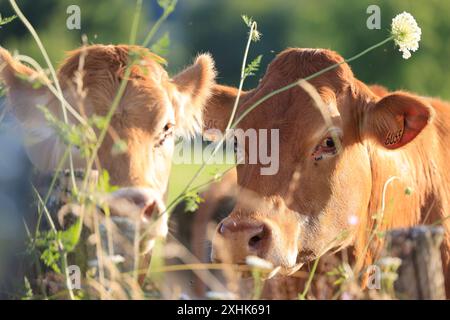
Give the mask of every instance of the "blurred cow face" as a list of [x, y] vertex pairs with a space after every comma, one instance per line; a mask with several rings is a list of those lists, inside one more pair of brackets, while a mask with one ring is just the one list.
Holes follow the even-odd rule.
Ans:
[[[213, 61], [209, 55], [200, 55], [193, 65], [171, 79], [166, 72], [155, 60], [156, 56], [150, 53], [147, 49], [122, 45], [116, 46], [93, 45], [71, 52], [59, 69], [58, 76], [65, 99], [74, 107], [79, 114], [89, 117], [94, 115], [105, 116], [111, 107], [132, 56], [138, 55], [140, 60], [132, 67], [123, 96], [112, 118], [108, 132], [98, 152], [98, 165], [109, 172], [112, 184], [125, 188], [116, 194], [119, 198], [129, 200], [134, 204], [150, 213], [155, 205], [156, 198], [161, 199], [166, 192], [175, 137], [178, 134], [192, 134], [201, 128], [202, 108], [209, 95], [215, 76]], [[0, 48], [1, 79], [7, 84], [9, 104], [23, 127], [27, 144], [27, 152], [34, 165], [43, 171], [55, 169], [65, 151], [65, 146], [36, 105], [44, 106], [56, 117], [62, 121], [63, 115], [60, 102], [46, 86], [35, 89], [28, 79], [37, 77], [35, 71], [13, 59], [7, 51]], [[87, 161], [80, 156], [79, 150], [73, 149], [75, 168], [84, 168]], [[128, 147], [121, 153], [113, 152], [115, 141], [124, 141]], [[68, 112], [70, 122], [76, 124], [77, 120]]]
[[[260, 175], [259, 165], [241, 164], [237, 166], [238, 184], [242, 188], [235, 209], [218, 227], [213, 243], [214, 247], [213, 258], [243, 264], [247, 255], [257, 255], [274, 263], [288, 273], [297, 269], [303, 262], [315, 257], [329, 249], [347, 245], [353, 241], [357, 225], [364, 226], [373, 187], [372, 180], [370, 145], [383, 150], [396, 149], [410, 142], [426, 125], [430, 117], [430, 109], [419, 99], [404, 93], [393, 93], [381, 98], [354, 77], [348, 65], [344, 64], [310, 81], [326, 106], [327, 122], [308, 92], [299, 86], [272, 97], [250, 113], [238, 126], [243, 129], [279, 129], [280, 170], [276, 175]], [[343, 60], [340, 56], [333, 52], [325, 50], [289, 49], [278, 55], [268, 68], [267, 72], [257, 88], [244, 94], [237, 112], [241, 112], [270, 92]], [[219, 123], [231, 106], [237, 91], [230, 88], [217, 86], [208, 106], [205, 117], [206, 123]]]

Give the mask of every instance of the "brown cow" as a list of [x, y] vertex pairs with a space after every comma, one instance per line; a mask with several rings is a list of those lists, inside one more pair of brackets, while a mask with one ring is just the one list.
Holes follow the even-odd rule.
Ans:
[[[274, 96], [249, 113], [237, 127], [244, 129], [279, 129], [280, 170], [274, 175], [260, 175], [261, 164], [241, 164], [237, 166], [238, 184], [241, 188], [234, 211], [219, 224], [214, 241], [213, 259], [243, 264], [247, 255], [257, 255], [281, 267], [285, 275], [296, 270], [304, 263], [330, 250], [351, 246], [360, 266], [370, 264], [377, 255], [376, 246], [370, 246], [366, 255], [365, 249], [376, 221], [380, 221], [377, 231], [400, 227], [405, 227], [436, 222], [442, 223], [445, 229], [445, 238], [442, 248], [447, 294], [450, 295], [450, 221], [446, 218], [450, 213], [450, 196], [447, 189], [450, 184], [449, 164], [450, 152], [446, 144], [450, 141], [450, 105], [437, 99], [422, 97], [402, 91], [389, 93], [381, 87], [370, 88], [355, 78], [348, 64], [344, 63], [338, 67], [319, 76], [310, 81], [327, 107], [332, 121], [329, 126], [308, 93], [299, 86]], [[279, 54], [269, 66], [258, 87], [242, 95], [238, 115], [268, 93], [344, 60], [334, 51], [318, 49], [288, 49]], [[234, 87], [217, 86], [206, 110], [205, 122], [223, 130], [229, 117], [237, 91]]]
[[[98, 165], [109, 172], [112, 184], [123, 187], [109, 198], [111, 205], [120, 205], [123, 199], [131, 202], [149, 216], [153, 213], [156, 204], [163, 198], [167, 188], [174, 145], [175, 135], [190, 134], [201, 129], [202, 109], [211, 92], [215, 76], [213, 61], [209, 54], [200, 55], [192, 65], [171, 79], [166, 72], [156, 60], [156, 56], [144, 48], [124, 45], [91, 45], [71, 52], [59, 69], [58, 76], [64, 98], [80, 115], [90, 117], [94, 115], [105, 116], [113, 102], [132, 56], [139, 56], [140, 62], [132, 67], [124, 93], [112, 118], [108, 132], [98, 151]], [[36, 87], [35, 82], [40, 79], [37, 72], [16, 60], [4, 49], [0, 47], [0, 79], [7, 85], [9, 106], [21, 124], [24, 132], [27, 153], [35, 166], [42, 171], [55, 170], [65, 150], [65, 145], [36, 105], [45, 106], [54, 116], [63, 121], [63, 115], [60, 102], [47, 86]], [[86, 160], [81, 157], [79, 149], [73, 148], [72, 153], [75, 168], [85, 168]], [[154, 236], [165, 236], [167, 232], [167, 215], [162, 216]], [[113, 153], [113, 144], [118, 139], [124, 140], [128, 146], [124, 153]], [[78, 120], [68, 111], [68, 119], [71, 124], [78, 124]], [[117, 212], [117, 214], [129, 214], [129, 212]], [[76, 77], [77, 72], [81, 72], [81, 77]]]

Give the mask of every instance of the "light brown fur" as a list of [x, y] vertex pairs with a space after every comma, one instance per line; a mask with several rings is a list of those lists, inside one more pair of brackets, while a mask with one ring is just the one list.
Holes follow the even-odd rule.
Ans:
[[[450, 105], [437, 99], [427, 98], [404, 92], [389, 92], [381, 86], [370, 88], [355, 78], [346, 63], [310, 81], [330, 110], [332, 124], [342, 132], [341, 140], [342, 150], [336, 155], [318, 160], [310, 156], [328, 135], [326, 123], [307, 93], [299, 86], [272, 97], [250, 113], [238, 126], [244, 129], [280, 129], [280, 171], [274, 176], [260, 176], [259, 165], [240, 164], [237, 169], [239, 187], [252, 193], [259, 203], [250, 205], [240, 190], [237, 206], [224, 222], [226, 227], [229, 223], [263, 225], [266, 231], [260, 235], [259, 246], [249, 247], [247, 231], [240, 230], [216, 235], [216, 247], [215, 258], [222, 258], [220, 251], [227, 251], [232, 262], [242, 263], [248, 254], [256, 254], [288, 270], [294, 270], [297, 264], [311, 260], [327, 250], [351, 246], [360, 268], [376, 260], [379, 242], [373, 241], [366, 255], [365, 249], [374, 227], [376, 213], [383, 216], [379, 231], [441, 221], [445, 231], [445, 239], [442, 248], [447, 294], [450, 294], [450, 222], [446, 218], [450, 213], [448, 160], [450, 153], [447, 147], [450, 137]], [[271, 64], [257, 88], [244, 94], [238, 112], [240, 113], [266, 94], [343, 60], [336, 52], [319, 49], [288, 49], [279, 54]], [[215, 98], [207, 105], [205, 123], [213, 123], [223, 116], [225, 108], [231, 109], [236, 90], [216, 86]], [[385, 185], [387, 190], [382, 213], [382, 192]], [[386, 181], [395, 176], [394, 180], [388, 186]], [[349, 231], [348, 236], [341, 236], [342, 231]], [[357, 224], [349, 223], [356, 218]], [[413, 191], [407, 195], [406, 188]]]
[[[201, 129], [203, 107], [211, 92], [215, 76], [214, 64], [209, 54], [200, 55], [193, 64], [171, 79], [158, 61], [158, 57], [145, 48], [125, 45], [93, 45], [80, 48], [69, 53], [57, 71], [57, 75], [65, 100], [85, 119], [108, 114], [131, 61], [136, 58], [138, 62], [131, 67], [123, 95], [112, 117], [107, 133], [98, 150], [95, 169], [105, 169], [109, 172], [111, 184], [123, 188], [106, 198], [111, 206], [116, 204], [121, 208], [111, 208], [113, 214], [131, 215], [133, 211], [149, 216], [157, 209], [161, 209], [161, 204], [167, 189], [175, 140], [175, 136], [190, 136]], [[0, 47], [0, 80], [6, 84], [8, 105], [19, 121], [24, 133], [26, 150], [33, 164], [42, 171], [55, 170], [67, 146], [36, 106], [41, 104], [60, 121], [64, 121], [60, 100], [48, 88], [49, 81], [38, 75], [36, 71], [16, 60], [4, 49]], [[85, 169], [88, 158], [84, 158], [74, 146], [72, 152], [75, 169]], [[155, 236], [165, 236], [167, 232], [167, 212], [158, 221]], [[123, 153], [113, 153], [114, 144], [120, 139], [128, 146]], [[68, 122], [72, 125], [79, 125], [78, 120], [68, 111]], [[35, 79], [45, 83], [37, 89], [32, 86]], [[129, 202], [138, 209], [132, 211], [123, 201]], [[94, 126], [95, 133], [98, 138], [101, 129]], [[68, 167], [68, 161], [62, 165]]]

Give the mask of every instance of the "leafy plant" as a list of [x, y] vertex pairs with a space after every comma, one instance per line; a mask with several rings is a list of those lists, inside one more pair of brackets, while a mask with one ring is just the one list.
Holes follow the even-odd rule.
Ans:
[[0, 97], [4, 97], [6, 94], [6, 87], [4, 85], [0, 84]]
[[58, 263], [60, 261], [61, 257], [57, 241], [57, 235], [52, 231], [43, 232], [39, 233], [37, 238], [35, 240], [35, 248], [41, 251], [40, 259], [46, 266], [51, 268], [55, 272], [59, 274], [62, 272]]
[[261, 62], [262, 56], [263, 55], [258, 55], [255, 59], [248, 64], [244, 71], [245, 77], [252, 76], [259, 70]]
[[147, 47], [151, 42], [156, 33], [160, 26], [174, 10], [176, 6], [177, 2], [177, 0], [158, 0], [158, 2], [159, 6], [163, 9], [163, 13], [161, 16], [152, 27], [148, 33], [142, 45], [143, 47]]
[[17, 18], [17, 16], [15, 15], [3, 18], [1, 14], [0, 15], [0, 29], [1, 27], [1, 26], [5, 25], [11, 22]]
[[198, 193], [196, 192], [189, 192], [189, 193], [185, 195], [184, 199], [185, 203], [185, 212], [195, 212], [198, 208], [200, 203], [204, 202], [204, 199], [200, 197]]
[[70, 227], [63, 231], [59, 231], [58, 233], [58, 237], [61, 242], [66, 253], [69, 253], [73, 251], [78, 243], [79, 242], [82, 228], [82, 223], [81, 219], [77, 219], [77, 221], [70, 226]]
[[95, 116], [88, 121], [88, 124], [81, 124], [75, 125], [63, 122], [58, 119], [44, 106], [38, 105], [39, 110], [44, 113], [45, 118], [65, 144], [77, 147], [80, 151], [80, 155], [84, 158], [90, 158], [93, 154], [95, 145], [97, 140], [95, 135], [91, 129], [89, 123], [93, 124], [100, 129], [106, 126], [105, 120], [98, 116]]
[[170, 12], [171, 12], [175, 9], [177, 2], [177, 0], [157, 0], [157, 2], [161, 8]]
[[59, 274], [61, 273], [61, 269], [59, 263], [61, 260], [61, 255], [65, 253], [69, 253], [74, 250], [80, 239], [82, 224], [81, 218], [65, 230], [60, 230], [55, 233], [53, 230], [40, 232], [35, 240], [35, 247], [42, 252], [40, 258], [46, 266], [51, 268], [54, 271]]
[[351, 277], [351, 270], [347, 265], [341, 264], [337, 267], [336, 267], [332, 270], [326, 273], [327, 276], [335, 277], [337, 278], [333, 283], [333, 285], [337, 285], [335, 286], [341, 285]]
[[167, 55], [169, 51], [170, 41], [170, 37], [168, 32], [165, 32], [163, 36], [156, 41], [151, 47], [151, 51], [158, 55], [163, 56], [167, 56]]
[[31, 285], [27, 277], [24, 277], [24, 288], [25, 290], [24, 297], [22, 297], [22, 300], [31, 300], [33, 297], [34, 296], [33, 291], [31, 287]]
[[100, 176], [99, 174], [97, 189], [98, 187], [98, 190], [104, 193], [110, 193], [118, 190], [118, 187], [116, 186], [112, 186], [110, 183], [110, 178], [109, 174], [107, 170], [102, 170]]

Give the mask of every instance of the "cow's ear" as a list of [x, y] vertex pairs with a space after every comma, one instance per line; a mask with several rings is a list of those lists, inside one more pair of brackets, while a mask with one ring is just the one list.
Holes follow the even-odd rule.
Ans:
[[41, 120], [45, 121], [42, 113], [36, 106], [38, 103], [44, 105], [46, 102], [44, 97], [47, 96], [47, 99], [50, 95], [48, 89], [42, 84], [42, 80], [35, 71], [25, 65], [14, 59], [8, 51], [0, 47], [0, 81], [6, 86], [9, 105], [20, 122], [25, 123], [33, 122], [35, 123]]
[[174, 100], [177, 127], [185, 133], [192, 134], [196, 132], [200, 132], [202, 127], [202, 115], [203, 109], [212, 92], [213, 87], [215, 83], [215, 78], [216, 74], [212, 57], [208, 54], [203, 54], [198, 56], [194, 64], [190, 66], [174, 77], [173, 81], [176, 85], [178, 93], [175, 96]]
[[19, 62], [15, 61], [14, 59], [8, 51], [1, 47], [0, 48], [0, 73], [2, 80], [6, 85], [10, 86], [14, 86], [20, 82], [19, 80], [20, 76], [30, 76], [34, 73], [31, 69], [24, 65]]
[[396, 92], [385, 96], [372, 106], [367, 112], [365, 116], [364, 131], [366, 135], [375, 139], [383, 146], [388, 149], [397, 149], [409, 143], [425, 128], [432, 118], [433, 110], [421, 98], [404, 92]]
[[[205, 108], [204, 113], [203, 126], [205, 134], [209, 131], [213, 132], [214, 130], [218, 130], [223, 133], [227, 126], [232, 113], [232, 110], [236, 100], [238, 93], [238, 89], [233, 87], [226, 86], [220, 85], [215, 85], [213, 89], [211, 97], [208, 101]], [[244, 95], [245, 93], [240, 94]]]
[[7, 92], [7, 105], [11, 110], [20, 123], [24, 136], [24, 142], [26, 151], [33, 164], [39, 169], [43, 171], [47, 171], [56, 168], [64, 152], [64, 146], [42, 112], [37, 106], [40, 105], [52, 111], [52, 114], [59, 115], [54, 110], [58, 107], [55, 99], [36, 72], [13, 58], [8, 51], [0, 47], [0, 81], [6, 86]]

